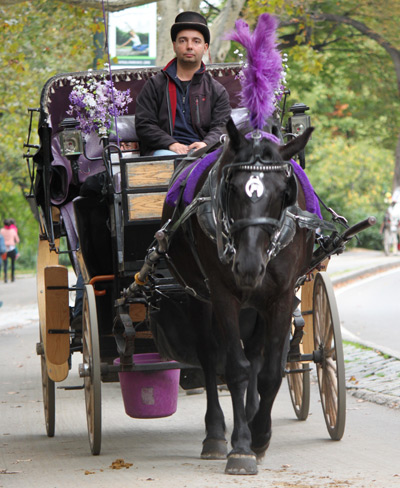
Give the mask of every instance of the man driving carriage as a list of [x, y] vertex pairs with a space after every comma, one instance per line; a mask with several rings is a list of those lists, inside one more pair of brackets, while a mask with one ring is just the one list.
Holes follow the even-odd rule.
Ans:
[[136, 101], [136, 131], [140, 141], [141, 155], [159, 155], [186, 154], [190, 151], [213, 145], [218, 142], [231, 113], [228, 93], [225, 88], [206, 71], [202, 58], [209, 51], [210, 35], [206, 20], [200, 13], [187, 11], [179, 14], [171, 28], [171, 37], [176, 57], [159, 73], [147, 81]]

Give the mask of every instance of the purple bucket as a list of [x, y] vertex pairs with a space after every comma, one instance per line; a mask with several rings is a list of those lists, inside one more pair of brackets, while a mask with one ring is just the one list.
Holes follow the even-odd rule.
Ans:
[[[139, 372], [138, 371], [128, 372], [118, 372], [125, 409], [127, 415], [134, 418], [157, 418], [169, 416], [176, 412], [177, 407], [180, 373], [180, 369], [172, 369], [168, 370]], [[158, 353], [143, 353], [132, 356], [135, 364], [153, 363], [164, 362]], [[120, 365], [120, 358], [114, 359], [114, 365]]]

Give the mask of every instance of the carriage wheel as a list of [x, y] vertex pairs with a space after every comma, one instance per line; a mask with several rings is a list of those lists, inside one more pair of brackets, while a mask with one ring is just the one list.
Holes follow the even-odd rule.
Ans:
[[[310, 396], [310, 373], [308, 364], [299, 362], [291, 362], [287, 364], [287, 378], [290, 396], [296, 416], [299, 420], [306, 420], [309, 414]], [[289, 373], [291, 371], [300, 370], [303, 369], [303, 371]]]
[[42, 388], [44, 410], [46, 427], [47, 437], [54, 437], [55, 429], [55, 382], [51, 380], [48, 374], [45, 356], [43, 346], [42, 336], [40, 332], [40, 342], [37, 347], [43, 349], [37, 352], [41, 355], [41, 366]]
[[83, 348], [83, 362], [80, 373], [84, 378], [85, 394], [86, 412], [89, 440], [91, 451], [93, 455], [99, 455], [101, 447], [101, 383], [100, 360], [100, 352], [96, 304], [93, 285], [85, 285], [84, 291], [83, 304], [82, 342]]
[[324, 271], [316, 275], [314, 287], [313, 302], [314, 344], [316, 353], [320, 355], [316, 364], [321, 401], [326, 424], [330, 437], [334, 440], [340, 440], [344, 434], [346, 411], [346, 392], [344, 362], [339, 316], [333, 289], [329, 276]]

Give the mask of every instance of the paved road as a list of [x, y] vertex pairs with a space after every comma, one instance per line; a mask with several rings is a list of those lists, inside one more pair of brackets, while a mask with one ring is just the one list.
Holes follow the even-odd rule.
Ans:
[[[400, 409], [400, 393], [399, 388], [400, 366], [400, 345], [393, 343], [391, 348], [382, 347], [381, 340], [377, 343], [363, 331], [363, 334], [352, 334], [344, 327], [342, 333], [345, 340], [361, 343], [373, 350], [364, 350], [347, 343], [343, 344], [346, 364], [346, 372], [347, 388], [358, 397]], [[352, 321], [347, 318], [345, 309], [341, 307], [341, 301], [346, 295], [349, 286], [357, 290], [370, 281], [357, 279], [361, 276], [373, 274], [369, 280], [379, 283], [385, 274], [374, 274], [377, 270], [382, 272], [386, 269], [400, 266], [400, 256], [385, 257], [383, 252], [355, 249], [331, 258], [328, 269], [334, 283], [341, 287], [336, 289], [339, 311], [342, 321], [347, 324]], [[36, 301], [36, 281], [34, 277], [18, 278], [16, 282], [5, 284], [0, 281], [0, 300], [4, 300], [4, 304], [0, 311], [0, 329], [33, 325], [37, 329], [38, 315]], [[388, 359], [381, 352], [390, 354], [392, 358]], [[396, 323], [396, 315], [392, 320], [394, 328]], [[378, 305], [375, 296], [371, 302]], [[71, 273], [70, 285], [75, 277]], [[73, 296], [70, 303], [73, 304]], [[343, 287], [344, 282], [348, 285]]]
[[[197, 488], [243, 486], [258, 488], [269, 486], [288, 488], [292, 486], [331, 488], [363, 487], [386, 488], [400, 486], [399, 456], [400, 450], [398, 433], [400, 426], [399, 409], [386, 406], [399, 407], [400, 393], [389, 390], [398, 382], [400, 372], [395, 372], [400, 361], [385, 358], [374, 350], [363, 350], [349, 344], [345, 345], [347, 387], [356, 397], [348, 396], [346, 432], [341, 442], [329, 441], [323, 418], [316, 385], [312, 384], [310, 417], [306, 422], [295, 421], [285, 382], [273, 409], [274, 433], [270, 449], [257, 477], [230, 477], [223, 474], [224, 463], [200, 461], [199, 454], [204, 433], [205, 395], [191, 396], [180, 393], [177, 413], [168, 419], [134, 420], [125, 415], [118, 384], [102, 384], [103, 434], [102, 454], [96, 458], [89, 454], [83, 391], [58, 390], [56, 402], [56, 437], [51, 439], [45, 436], [39, 362], [35, 352], [38, 330], [36, 304], [35, 278], [24, 278], [8, 284], [0, 283], [0, 300], [6, 301], [0, 311], [0, 460], [0, 487], [42, 487], [46, 479], [46, 486], [62, 488], [73, 485], [102, 487], [125, 486], [165, 488], [178, 487]], [[392, 259], [352, 252], [331, 259], [330, 272], [336, 281], [344, 274], [359, 273], [371, 264], [388, 264]], [[227, 417], [228, 432], [232, 425], [230, 397], [222, 391], [221, 402]], [[81, 384], [76, 372], [80, 356], [75, 354], [70, 375], [64, 384]], [[119, 458], [133, 465], [120, 470], [111, 469], [112, 462]], [[364, 401], [381, 402], [385, 407]], [[337, 271], [335, 262], [343, 268]]]
[[[341, 442], [331, 441], [328, 436], [316, 387], [312, 384], [310, 416], [306, 422], [296, 421], [284, 381], [273, 411], [273, 438], [267, 455], [256, 477], [235, 477], [224, 475], [224, 462], [199, 460], [199, 455], [204, 432], [205, 395], [186, 395], [180, 392], [177, 413], [168, 418], [149, 420], [134, 420], [125, 415], [119, 387], [116, 383], [102, 385], [103, 425], [103, 439], [101, 456], [91, 456], [88, 444], [83, 391], [56, 390], [56, 436], [50, 439], [45, 435], [39, 361], [33, 348], [37, 338], [37, 325], [32, 325], [0, 331], [0, 487], [9, 488], [59, 488], [82, 487], [111, 488], [115, 487], [156, 488], [231, 488], [239, 486], [246, 488], [291, 488], [295, 486], [299, 488], [394, 488], [400, 486], [400, 446], [399, 442], [400, 422], [399, 411], [348, 396], [346, 432]], [[231, 400], [227, 392], [221, 392], [220, 397], [226, 417], [229, 435], [232, 428]], [[71, 372], [66, 384], [81, 384], [76, 372], [80, 354], [74, 358]], [[118, 459], [123, 459], [128, 467], [118, 470], [109, 467]]]
[[383, 350], [391, 349], [400, 355], [400, 302], [399, 298], [400, 284], [400, 268], [396, 268], [374, 275], [362, 280], [358, 280], [347, 286], [337, 289], [335, 293], [340, 314], [342, 327], [353, 334], [357, 341], [366, 340], [375, 344], [378, 349]]

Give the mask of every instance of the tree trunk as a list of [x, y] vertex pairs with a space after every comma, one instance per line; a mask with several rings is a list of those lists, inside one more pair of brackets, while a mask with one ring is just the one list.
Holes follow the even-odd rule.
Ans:
[[398, 187], [400, 187], [400, 135], [399, 135], [396, 148], [395, 155], [395, 161], [396, 161], [394, 173], [393, 184], [393, 190]]
[[245, 2], [245, 0], [227, 0], [226, 4], [218, 16], [214, 21], [210, 29], [211, 35], [211, 58], [213, 63], [220, 63], [224, 61], [230, 48], [230, 41], [223, 40], [223, 36], [231, 31], [234, 27], [235, 22], [238, 18]]
[[180, 12], [188, 10], [193, 11], [199, 11], [200, 0], [163, 0], [158, 2], [157, 9], [157, 14], [158, 18], [157, 23], [157, 57], [156, 62], [157, 66], [165, 66], [174, 56], [170, 34], [170, 27], [174, 24], [175, 18]]
[[[181, 11], [188, 10], [199, 11], [201, 0], [163, 0], [158, 2], [158, 20], [157, 61], [157, 66], [164, 66], [174, 55], [172, 48], [170, 36], [170, 27], [174, 22], [176, 15]], [[235, 22], [239, 16], [245, 1], [246, 0], [227, 0], [227, 2], [222, 10], [209, 26], [211, 35], [210, 50], [210, 57], [204, 60], [206, 63], [210, 61], [214, 63], [223, 63], [230, 47], [230, 41], [223, 41], [223, 35], [233, 29]]]

